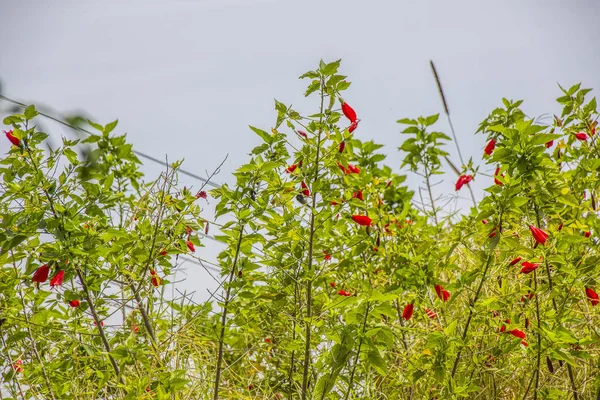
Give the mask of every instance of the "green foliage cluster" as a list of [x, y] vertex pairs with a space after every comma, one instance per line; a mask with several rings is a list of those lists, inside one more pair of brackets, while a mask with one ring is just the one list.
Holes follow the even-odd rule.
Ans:
[[[470, 162], [462, 171], [472, 171], [476, 179], [490, 180], [484, 199], [458, 219], [443, 215], [431, 192], [431, 176], [442, 174], [448, 136], [432, 129], [438, 115], [400, 120], [408, 137], [398, 148], [406, 154], [403, 165], [424, 178], [431, 206], [416, 208], [404, 177], [385, 165], [380, 144], [359, 139], [365, 136], [341, 95], [350, 86], [335, 60], [301, 76], [310, 82], [305, 95], [315, 99], [316, 109], [307, 113], [276, 101], [277, 120], [271, 131], [250, 127], [263, 142], [252, 150], [249, 161], [234, 172], [236, 183], [213, 190], [219, 238], [227, 246], [218, 258], [222, 281], [216, 303], [197, 304], [187, 297], [165, 298], [164, 285], [175, 274], [180, 257], [201, 244], [194, 233], [207, 227], [196, 196], [177, 187], [177, 163], [152, 182], [144, 183], [139, 163], [125, 137], [112, 134], [117, 122], [102, 126], [91, 123], [100, 132], [82, 141], [94, 147], [82, 161], [74, 149], [82, 143], [64, 140], [60, 149], [41, 150], [46, 134], [35, 129], [35, 107], [4, 119], [19, 142], [1, 162], [0, 233], [0, 365], [2, 398], [249, 399], [539, 399], [592, 398], [600, 385], [600, 350], [596, 291], [598, 256], [600, 160], [595, 99], [585, 100], [589, 90], [573, 85], [558, 100], [564, 110], [548, 126], [526, 117], [519, 102], [505, 101], [482, 122], [478, 131], [496, 144], [484, 161], [496, 172], [489, 178]], [[65, 273], [63, 284], [54, 288], [32, 282], [32, 274], [43, 265]], [[547, 241], [533, 235], [530, 226], [548, 233]]]

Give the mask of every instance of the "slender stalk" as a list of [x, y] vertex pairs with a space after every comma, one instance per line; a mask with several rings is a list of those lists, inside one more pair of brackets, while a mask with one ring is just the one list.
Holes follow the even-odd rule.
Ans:
[[348, 400], [353, 385], [353, 381], [355, 373], [360, 357], [361, 349], [363, 342], [367, 324], [368, 316], [370, 311], [368, 302], [365, 313], [365, 317], [363, 323], [361, 335], [358, 346], [356, 355], [348, 384], [348, 388], [344, 398], [344, 400]]
[[434, 220], [436, 227], [439, 227], [439, 224], [437, 216], [437, 212], [435, 207], [434, 200], [431, 189], [430, 178], [430, 173], [428, 168], [426, 166], [425, 171], [425, 180], [432, 209]]
[[[16, 376], [16, 372], [13, 376], [13, 380], [16, 384], [19, 393], [22, 399], [25, 399], [20, 383], [19, 379]], [[14, 361], [10, 355], [9, 351], [7, 350], [7, 356], [13, 370], [14, 372]], [[0, 335], [0, 339], [2, 342], [4, 350], [5, 349], [8, 349], [3, 335]], [[13, 392], [15, 391], [13, 386]]]
[[[23, 294], [21, 290], [19, 290], [19, 294], [21, 302], [23, 309], [23, 313], [27, 328], [28, 335], [31, 345], [32, 351], [41, 367], [42, 374], [47, 387], [51, 398], [54, 400], [55, 398], [49, 378], [43, 361], [42, 360], [37, 349], [37, 345], [32, 332], [28, 315], [27, 316], [26, 303]], [[14, 259], [14, 255], [11, 250], [11, 254], [13, 261], [13, 267], [18, 277], [18, 270]]]
[[93, 317], [97, 327], [100, 337], [108, 356], [110, 362], [118, 378], [120, 383], [124, 385], [124, 381], [121, 375], [119, 367], [116, 361], [110, 353], [111, 351], [111, 347], [106, 336], [103, 326], [101, 325], [101, 321], [97, 312], [93, 301], [81, 271], [77, 265], [73, 265], [75, 270], [89, 306], [90, 311]]
[[[567, 363], [567, 371], [573, 394], [574, 400], [578, 400], [577, 388], [576, 385], [573, 370], [571, 365]], [[544, 258], [549, 287], [551, 295], [553, 292], [553, 283], [550, 269], [547, 258]], [[537, 204], [534, 203], [536, 217], [536, 221], [539, 228], [541, 222], [539, 216]], [[558, 316], [558, 307], [553, 296], [552, 299], [552, 304], [555, 311]], [[536, 302], [537, 300], [537, 294], [536, 296]], [[537, 281], [535, 284], [537, 285]]]
[[[306, 400], [309, 387], [310, 351], [312, 320], [312, 279], [310, 276], [307, 283], [307, 307], [306, 314], [305, 337], [303, 376], [301, 395], [302, 400]], [[316, 194], [313, 190], [312, 197], [309, 240], [308, 247], [308, 261], [307, 270], [310, 275], [312, 268], [315, 225]], [[319, 168], [318, 168], [322, 130], [322, 116], [320, 119], [316, 151], [314, 179], [313, 177], [311, 189], [317, 180]], [[324, 94], [323, 90], [324, 82], [321, 80], [321, 95], [320, 114], [323, 115]]]
[[240, 232], [238, 237], [234, 259], [229, 275], [221, 318], [221, 328], [219, 336], [219, 345], [215, 377], [214, 386], [214, 392], [213, 399], [218, 400], [221, 371], [223, 356], [223, 352], [227, 310], [230, 298], [231, 290], [231, 284], [233, 280], [237, 266], [237, 263], [239, 259], [239, 255], [242, 242], [244, 229], [244, 223], [240, 227]]
[[[441, 83], [434, 64], [432, 60], [430, 60], [430, 64], [440, 95], [448, 121], [453, 137], [461, 164], [464, 166], [465, 164], [460, 148], [458, 141], [451, 119], [447, 103]], [[476, 207], [477, 205], [472, 188], [467, 184], [474, 206]]]
[[538, 286], [537, 281], [537, 272], [538, 271], [534, 270], [534, 290], [536, 293], [535, 300], [536, 298], [536, 315], [538, 328], [537, 337], [537, 356], [535, 378], [534, 396], [534, 400], [537, 400], [538, 391], [539, 387], [540, 365], [541, 361], [541, 323], [539, 303], [539, 297], [537, 294], [537, 290]]
[[[483, 273], [474, 297], [470, 305], [469, 310], [469, 314], [465, 326], [461, 339], [463, 343], [467, 336], [468, 331], [474, 312], [474, 308], [479, 296], [486, 278], [488, 270], [491, 264], [491, 261], [493, 257], [493, 247], [488, 256]], [[458, 352], [454, 362], [451, 374], [451, 377], [454, 377], [459, 363], [462, 349], [458, 351]]]

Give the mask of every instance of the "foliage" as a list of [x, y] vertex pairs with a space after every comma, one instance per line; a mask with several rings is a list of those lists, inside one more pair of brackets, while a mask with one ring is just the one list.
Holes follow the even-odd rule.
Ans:
[[[591, 398], [600, 384], [596, 282], [598, 260], [600, 156], [595, 128], [598, 117], [595, 98], [586, 102], [587, 90], [573, 85], [558, 100], [564, 111], [547, 126], [526, 117], [519, 102], [505, 101], [482, 122], [478, 131], [495, 143], [484, 159], [495, 171], [482, 201], [459, 219], [442, 218], [430, 192], [431, 212], [412, 206], [413, 192], [403, 185], [406, 178], [382, 163], [381, 145], [364, 140], [355, 112], [341, 95], [350, 86], [335, 60], [300, 76], [309, 81], [305, 95], [315, 99], [316, 109], [306, 113], [276, 100], [277, 121], [271, 130], [249, 127], [263, 141], [235, 173], [236, 184], [210, 191], [217, 200], [216, 217], [224, 220], [217, 238], [227, 245], [218, 258], [223, 288], [215, 303], [195, 304], [185, 296], [175, 300], [164, 296], [164, 286], [177, 272], [179, 258], [201, 244], [193, 233], [207, 226], [196, 197], [187, 189], [177, 190], [177, 163], [151, 183], [143, 183], [138, 161], [124, 137], [112, 134], [117, 122], [102, 126], [91, 123], [100, 133], [81, 141], [94, 146], [82, 161], [75, 150], [81, 143], [64, 139], [60, 149], [40, 150], [46, 135], [31, 125], [37, 116], [34, 106], [4, 120], [18, 140], [2, 163], [0, 286], [2, 395], [6, 398], [127, 398], [328, 399]], [[438, 121], [436, 116], [400, 120], [409, 136], [399, 148], [407, 154], [402, 165], [423, 176], [428, 189], [430, 176], [442, 173], [443, 143], [451, 138], [430, 128]], [[35, 271], [47, 263], [51, 277], [63, 269], [65, 283], [51, 290], [45, 281], [36, 285]], [[462, 169], [487, 179], [471, 161]]]

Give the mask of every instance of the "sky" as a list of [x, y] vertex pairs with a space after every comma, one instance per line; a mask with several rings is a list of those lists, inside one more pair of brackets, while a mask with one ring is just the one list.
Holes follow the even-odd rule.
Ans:
[[[317, 99], [303, 98], [306, 82], [298, 79], [301, 74], [317, 67], [320, 58], [327, 62], [342, 58], [341, 73], [354, 83], [344, 95], [362, 120], [355, 136], [385, 145], [386, 163], [399, 172], [402, 156], [397, 150], [403, 139], [397, 119], [444, 112], [429, 65], [434, 60], [443, 85], [461, 151], [490, 173], [494, 166], [485, 166], [481, 158], [486, 137], [474, 134], [480, 122], [496, 107], [501, 106], [501, 98], [524, 99], [523, 109], [529, 117], [548, 116], [561, 111], [554, 99], [560, 96], [557, 83], [567, 86], [580, 82], [586, 87], [599, 89], [600, 1], [449, 1], [274, 0], [74, 1], [0, 0], [0, 81], [3, 95], [20, 101], [51, 107], [58, 116], [81, 111], [102, 124], [119, 119], [118, 132], [126, 132], [135, 149], [158, 158], [185, 159], [183, 168], [203, 176], [228, 157], [215, 182], [233, 182], [232, 172], [249, 159], [248, 154], [260, 141], [247, 125], [268, 129], [275, 123], [274, 98], [307, 113], [315, 112]], [[200, 267], [189, 264], [183, 288], [197, 290], [201, 300], [214, 285]], [[449, 170], [434, 189], [435, 195], [454, 195], [455, 176]], [[199, 256], [214, 260], [220, 246], [206, 240], [207, 247], [197, 251]], [[148, 180], [155, 178], [163, 168], [147, 161], [142, 168]], [[481, 176], [471, 185], [480, 200], [490, 177]], [[435, 129], [450, 133], [448, 123], [442, 115]], [[469, 209], [468, 192], [464, 191], [456, 205]], [[421, 179], [409, 174], [408, 185], [416, 191]], [[47, 123], [55, 137], [72, 134]], [[194, 179], [182, 176], [181, 185], [200, 185]], [[459, 164], [453, 143], [448, 145], [452, 160]], [[0, 155], [8, 151], [8, 142], [0, 139]], [[213, 200], [206, 204], [206, 215], [212, 215]], [[0, 114], [9, 106], [0, 100]]]

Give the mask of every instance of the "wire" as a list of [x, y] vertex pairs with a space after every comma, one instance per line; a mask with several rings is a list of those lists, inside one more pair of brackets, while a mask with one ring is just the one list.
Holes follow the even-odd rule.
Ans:
[[[38, 114], [43, 116], [65, 126], [77, 131], [84, 133], [88, 135], [93, 135], [95, 134], [83, 128], [75, 126], [57, 118], [45, 113], [38, 111]], [[211, 186], [215, 188], [219, 188], [222, 186], [209, 180], [191, 172], [187, 171], [183, 169], [178, 169], [179, 172], [190, 177], [197, 179], [203, 182], [207, 185]], [[167, 163], [145, 153], [135, 150], [132, 152], [138, 156], [159, 164], [165, 167], [170, 167]], [[4, 100], [8, 102], [19, 106], [25, 108], [28, 106], [23, 103], [17, 101], [0, 94], [0, 99]]]

